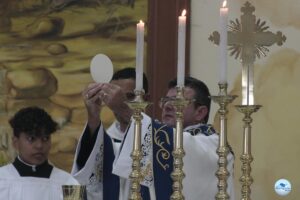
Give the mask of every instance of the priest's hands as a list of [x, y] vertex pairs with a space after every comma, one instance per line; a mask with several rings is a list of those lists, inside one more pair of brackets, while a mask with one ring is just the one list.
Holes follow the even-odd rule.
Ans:
[[91, 84], [90, 84], [83, 90], [82, 95], [87, 111], [88, 115], [88, 126], [90, 130], [90, 133], [93, 134], [99, 125], [100, 123], [100, 114], [102, 101], [101, 100], [99, 97], [99, 94], [101, 90], [101, 85], [103, 84], [93, 83]]
[[100, 123], [100, 114], [102, 103], [105, 103], [114, 113], [118, 121], [125, 126], [129, 123], [132, 112], [126, 103], [126, 96], [122, 89], [117, 85], [109, 83], [92, 83], [85, 88], [82, 94], [84, 101], [88, 114], [88, 125], [92, 134], [96, 130]]
[[127, 127], [128, 123], [129, 124], [132, 113], [131, 109], [130, 109], [126, 103], [127, 99], [125, 92], [119, 85], [108, 83], [104, 83], [101, 88], [102, 88], [100, 92], [99, 91], [100, 98], [114, 113], [115, 116], [120, 123], [121, 127], [121, 130], [124, 131]]

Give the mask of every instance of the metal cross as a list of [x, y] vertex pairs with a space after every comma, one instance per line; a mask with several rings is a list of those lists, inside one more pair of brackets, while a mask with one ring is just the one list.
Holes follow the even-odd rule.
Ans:
[[[230, 55], [240, 59], [242, 63], [242, 83], [243, 105], [237, 106], [239, 111], [245, 114], [244, 120], [243, 145], [243, 153], [241, 157], [242, 165], [242, 175], [240, 179], [242, 186], [242, 200], [251, 200], [250, 196], [251, 192], [250, 187], [253, 181], [250, 173], [252, 169], [250, 165], [253, 159], [251, 152], [251, 125], [252, 119], [250, 116], [260, 108], [260, 105], [254, 105], [254, 98], [253, 91], [254, 87], [253, 76], [253, 68], [256, 57], [260, 58], [261, 55], [266, 56], [267, 48], [275, 43], [282, 45], [286, 38], [281, 32], [274, 33], [267, 31], [268, 27], [265, 21], [261, 22], [261, 19], [256, 20], [256, 16], [252, 14], [256, 9], [247, 1], [241, 9], [243, 13], [241, 16], [241, 20], [230, 21], [227, 42], [230, 47], [229, 50], [231, 51]], [[226, 187], [221, 187], [227, 184], [220, 184], [219, 190], [216, 196], [216, 200], [228, 200], [228, 195], [223, 191], [226, 191]], [[219, 44], [220, 37], [219, 33], [215, 31], [208, 39], [217, 44]], [[220, 183], [222, 183], [224, 176], [227, 180], [227, 173], [220, 170], [220, 174], [216, 173]]]
[[[276, 43], [280, 46], [285, 42], [286, 38], [279, 30], [276, 34], [266, 30], [270, 27], [266, 26], [266, 21], [261, 21], [260, 19], [256, 20], [256, 16], [252, 14], [255, 10], [255, 7], [248, 2], [246, 2], [242, 8], [241, 6], [241, 12], [244, 12], [241, 16], [241, 20], [230, 21], [229, 29], [228, 34], [228, 39], [229, 51], [231, 51], [230, 56], [235, 56], [235, 60], [236, 59], [240, 58], [243, 66], [242, 71], [242, 85], [243, 97], [248, 97], [247, 99], [243, 99], [243, 104], [249, 105], [254, 103], [253, 96], [253, 68], [254, 62], [256, 57], [260, 58], [261, 55], [266, 56], [266, 54], [269, 50], [266, 48]], [[215, 43], [215, 44], [219, 44], [220, 37], [219, 33], [216, 31], [210, 35], [209, 40]]]

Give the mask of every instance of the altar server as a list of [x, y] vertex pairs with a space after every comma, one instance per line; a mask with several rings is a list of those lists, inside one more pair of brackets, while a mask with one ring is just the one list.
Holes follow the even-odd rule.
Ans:
[[11, 118], [9, 122], [13, 130], [12, 143], [18, 154], [13, 162], [0, 168], [0, 199], [11, 200], [63, 200], [62, 185], [79, 185], [78, 181], [75, 179], [68, 173], [55, 167], [48, 161], [48, 157], [51, 146], [51, 134], [55, 132], [57, 128], [57, 123], [53, 121], [50, 115], [42, 109], [37, 107], [28, 107], [20, 110]]

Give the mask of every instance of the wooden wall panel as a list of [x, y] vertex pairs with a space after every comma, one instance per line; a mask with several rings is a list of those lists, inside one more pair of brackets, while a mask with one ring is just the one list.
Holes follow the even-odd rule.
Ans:
[[147, 40], [148, 46], [147, 53], [148, 51], [147, 60], [147, 75], [149, 79], [150, 95], [151, 102], [155, 102], [155, 104], [150, 107], [150, 113], [158, 119], [160, 119], [161, 111], [158, 105], [158, 100], [166, 94], [168, 81], [176, 77], [177, 75], [177, 39], [178, 21], [178, 17], [181, 13], [183, 9], [187, 9], [187, 25], [186, 58], [186, 74], [189, 74], [189, 64], [190, 30], [190, 0], [149, 0], [148, 3], [149, 8], [148, 11], [148, 36]]

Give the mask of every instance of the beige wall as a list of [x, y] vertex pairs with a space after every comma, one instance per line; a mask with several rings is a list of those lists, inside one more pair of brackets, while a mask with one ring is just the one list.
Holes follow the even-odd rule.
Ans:
[[[299, 92], [300, 80], [300, 48], [297, 37], [300, 35], [300, 1], [296, 0], [276, 0], [272, 1], [268, 0], [252, 0], [251, 3], [255, 6], [256, 10], [254, 14], [259, 18], [266, 21], [272, 32], [282, 31], [286, 35], [287, 40], [281, 48], [276, 45], [271, 47], [267, 57], [257, 60], [255, 64], [255, 103], [263, 105], [263, 108], [253, 115], [252, 144], [252, 152], [254, 159], [252, 166], [252, 174], [254, 178], [254, 182], [252, 186], [252, 199], [261, 200], [287, 199], [292, 200], [298, 199], [300, 184], [300, 161], [297, 159], [300, 152], [299, 116], [300, 110], [300, 96]], [[217, 94], [218, 90], [217, 84], [218, 80], [218, 47], [212, 44], [208, 39], [209, 35], [214, 31], [218, 29], [218, 20], [220, 1], [196, 0], [192, 0], [191, 50], [191, 73], [192, 75], [205, 81], [208, 85], [212, 94]], [[229, 106], [228, 132], [230, 142], [236, 154], [235, 172], [237, 200], [240, 198], [240, 185], [238, 180], [241, 175], [239, 155], [241, 154], [242, 138], [242, 114], [238, 113], [234, 107]], [[241, 65], [238, 61], [230, 57], [228, 61], [229, 92], [241, 96]], [[281, 197], [276, 194], [274, 190], [275, 181], [281, 178], [288, 179], [292, 185], [292, 191], [287, 197]], [[228, 6], [230, 10], [229, 19], [233, 20], [241, 15], [240, 8], [246, 1], [228, 0]], [[219, 122], [214, 119], [217, 106], [214, 104], [211, 114], [210, 122], [215, 124]], [[234, 105], [241, 104], [241, 97], [235, 100]]]

